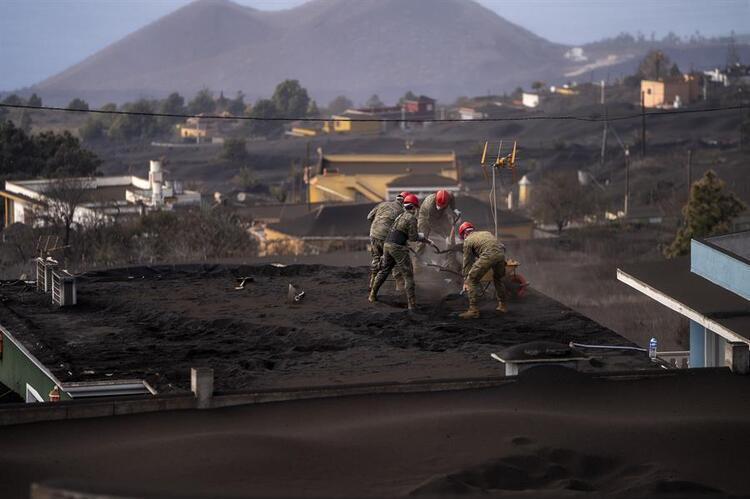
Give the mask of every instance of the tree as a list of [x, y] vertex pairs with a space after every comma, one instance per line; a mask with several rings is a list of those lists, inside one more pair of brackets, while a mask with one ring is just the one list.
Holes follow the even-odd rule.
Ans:
[[27, 134], [31, 133], [32, 129], [32, 119], [30, 113], [25, 111], [21, 114], [20, 127]]
[[79, 139], [67, 132], [60, 134], [45, 132], [31, 136], [10, 122], [0, 123], [0, 177], [32, 178], [40, 176], [48, 177], [65, 176], [88, 176], [94, 174], [102, 161], [92, 152], [82, 147]]
[[159, 107], [159, 112], [165, 114], [185, 114], [186, 110], [185, 105], [185, 100], [183, 96], [176, 92], [172, 92], [166, 99], [164, 99], [161, 103]]
[[333, 99], [328, 105], [327, 109], [330, 114], [335, 115], [340, 114], [349, 109], [353, 107], [352, 101], [345, 96], [341, 95]]
[[64, 231], [63, 240], [63, 247], [67, 247], [70, 242], [70, 237], [73, 224], [76, 220], [76, 212], [81, 205], [87, 201], [91, 191], [88, 179], [74, 178], [59, 178], [50, 183], [45, 190], [45, 195], [48, 200], [48, 204], [46, 216], [51, 222], [61, 227]]
[[245, 139], [230, 139], [225, 140], [223, 147], [221, 157], [227, 160], [240, 162], [246, 160], [248, 156]]
[[320, 112], [318, 108], [317, 104], [315, 100], [310, 100], [306, 113], [306, 116], [311, 117], [316, 117], [314, 118], [320, 117]]
[[240, 189], [243, 191], [247, 191], [255, 187], [258, 183], [256, 178], [251, 169], [247, 166], [243, 166], [238, 172], [236, 176], [232, 178], [232, 183], [236, 185]]
[[23, 101], [19, 96], [15, 94], [12, 94], [3, 99], [2, 103], [4, 104], [11, 105], [24, 105]]
[[[247, 123], [248, 131], [251, 135], [260, 136], [269, 136], [274, 134], [281, 130], [282, 124], [278, 121], [248, 120]], [[256, 102], [251, 111], [250, 116], [254, 118], [274, 118], [278, 116], [278, 111], [273, 101], [266, 99], [261, 99]]]
[[590, 191], [579, 184], [576, 174], [570, 172], [554, 172], [545, 176], [538, 185], [534, 185], [531, 197], [531, 212], [534, 218], [546, 224], [555, 224], [559, 233], [571, 222], [591, 212], [593, 208], [593, 201]]
[[164, 133], [165, 127], [164, 122], [157, 120], [155, 117], [146, 115], [156, 111], [156, 102], [143, 99], [141, 99], [133, 103], [127, 103], [122, 106], [123, 111], [135, 113], [145, 113], [142, 115], [137, 114], [123, 115], [118, 115], [113, 121], [107, 133], [108, 137], [113, 140], [120, 140], [124, 141], [138, 139], [142, 140], [154, 138]]
[[538, 92], [545, 88], [546, 84], [542, 81], [534, 81], [531, 85], [532, 89]]
[[683, 76], [677, 64], [675, 62], [671, 67], [669, 71], [669, 76], [674, 78]]
[[246, 105], [244, 101], [244, 94], [240, 91], [238, 91], [235, 98], [230, 101], [227, 108], [228, 112], [234, 116], [241, 116], [245, 113]]
[[373, 94], [365, 103], [365, 107], [368, 108], [381, 108], [385, 106], [386, 105], [382, 102], [377, 94]]
[[89, 110], [89, 106], [87, 102], [82, 99], [78, 98], [74, 98], [74, 99], [70, 101], [67, 107], [68, 109], [85, 111]]
[[641, 62], [638, 69], [637, 74], [640, 79], [657, 80], [663, 79], [667, 74], [667, 68], [670, 68], [671, 61], [668, 56], [661, 51], [657, 50], [650, 50]]
[[691, 239], [703, 237], [729, 232], [731, 228], [731, 221], [748, 207], [732, 193], [728, 193], [724, 191], [725, 184], [713, 170], [708, 170], [701, 179], [693, 183], [688, 201], [682, 210], [684, 218], [683, 226], [679, 229], [674, 240], [664, 251], [665, 256], [669, 258], [687, 254], [689, 250]]
[[278, 84], [271, 99], [278, 112], [278, 116], [287, 118], [304, 117], [306, 114], [310, 100], [306, 89], [301, 86], [298, 80], [285, 80]]
[[216, 109], [221, 112], [227, 111], [229, 106], [230, 100], [224, 96], [223, 91], [220, 91], [220, 95], [215, 101], [216, 105]]
[[216, 104], [213, 98], [213, 95], [209, 89], [204, 87], [196, 95], [188, 104], [188, 109], [191, 114], [202, 114], [200, 113], [209, 114], [215, 111]]
[[43, 105], [42, 100], [36, 93], [33, 93], [29, 99], [27, 103], [27, 105], [35, 107], [40, 107]]

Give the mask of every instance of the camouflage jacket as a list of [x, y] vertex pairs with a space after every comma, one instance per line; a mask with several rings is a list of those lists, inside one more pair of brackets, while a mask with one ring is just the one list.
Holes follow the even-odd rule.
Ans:
[[391, 229], [391, 232], [397, 231], [406, 235], [407, 241], [415, 242], [420, 240], [419, 234], [417, 228], [417, 220], [414, 214], [408, 211], [403, 211], [396, 219]]
[[400, 202], [395, 200], [382, 202], [373, 208], [367, 216], [367, 220], [371, 222], [370, 231], [370, 237], [382, 240], [386, 238], [396, 218], [403, 212], [403, 208]]
[[455, 196], [451, 196], [449, 204], [442, 210], [438, 210], [436, 204], [436, 194], [434, 193], [427, 196], [420, 205], [418, 220], [418, 228], [420, 232], [428, 233], [433, 229], [439, 226], [450, 231], [450, 227], [453, 223], [455, 216], [453, 212], [455, 209]]
[[496, 258], [498, 261], [504, 259], [505, 251], [504, 245], [497, 240], [493, 234], [487, 231], [474, 231], [469, 234], [464, 241], [463, 246], [463, 277], [467, 277], [472, 266], [479, 257]]

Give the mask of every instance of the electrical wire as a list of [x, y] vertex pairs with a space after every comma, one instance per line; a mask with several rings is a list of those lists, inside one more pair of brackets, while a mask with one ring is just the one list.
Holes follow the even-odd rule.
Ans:
[[[520, 121], [578, 121], [595, 123], [621, 121], [645, 117], [661, 117], [675, 115], [697, 114], [737, 110], [750, 109], [750, 104], [741, 105], [695, 109], [653, 111], [644, 113], [637, 113], [611, 117], [602, 117], [566, 115], [546, 116], [542, 115], [530, 116], [467, 119], [457, 118], [356, 118], [351, 121], [386, 123], [486, 123]], [[330, 118], [298, 117], [266, 117], [207, 115], [147, 112], [93, 109], [72, 109], [49, 106], [33, 106], [17, 104], [8, 104], [0, 103], [0, 108], [100, 114], [111, 115], [140, 116], [154, 117], [215, 119], [272, 122], [290, 122], [294, 121], [309, 122], [329, 122]]]

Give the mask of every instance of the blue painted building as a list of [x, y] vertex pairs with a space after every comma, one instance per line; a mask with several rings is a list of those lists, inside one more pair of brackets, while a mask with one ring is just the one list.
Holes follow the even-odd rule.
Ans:
[[690, 319], [690, 367], [716, 367], [726, 365], [725, 352], [728, 344], [739, 342], [750, 344], [750, 230], [725, 235], [692, 240], [690, 256], [663, 262], [626, 265], [616, 271], [618, 279], [662, 304]]

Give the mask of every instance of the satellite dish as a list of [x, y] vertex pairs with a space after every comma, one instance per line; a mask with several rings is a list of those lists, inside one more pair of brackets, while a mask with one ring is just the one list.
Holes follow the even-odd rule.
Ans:
[[245, 202], [247, 198], [247, 194], [244, 192], [239, 192], [236, 197], [238, 202], [244, 203]]
[[214, 200], [217, 202], [221, 202], [222, 196], [221, 192], [218, 192], [218, 191], [214, 193]]

